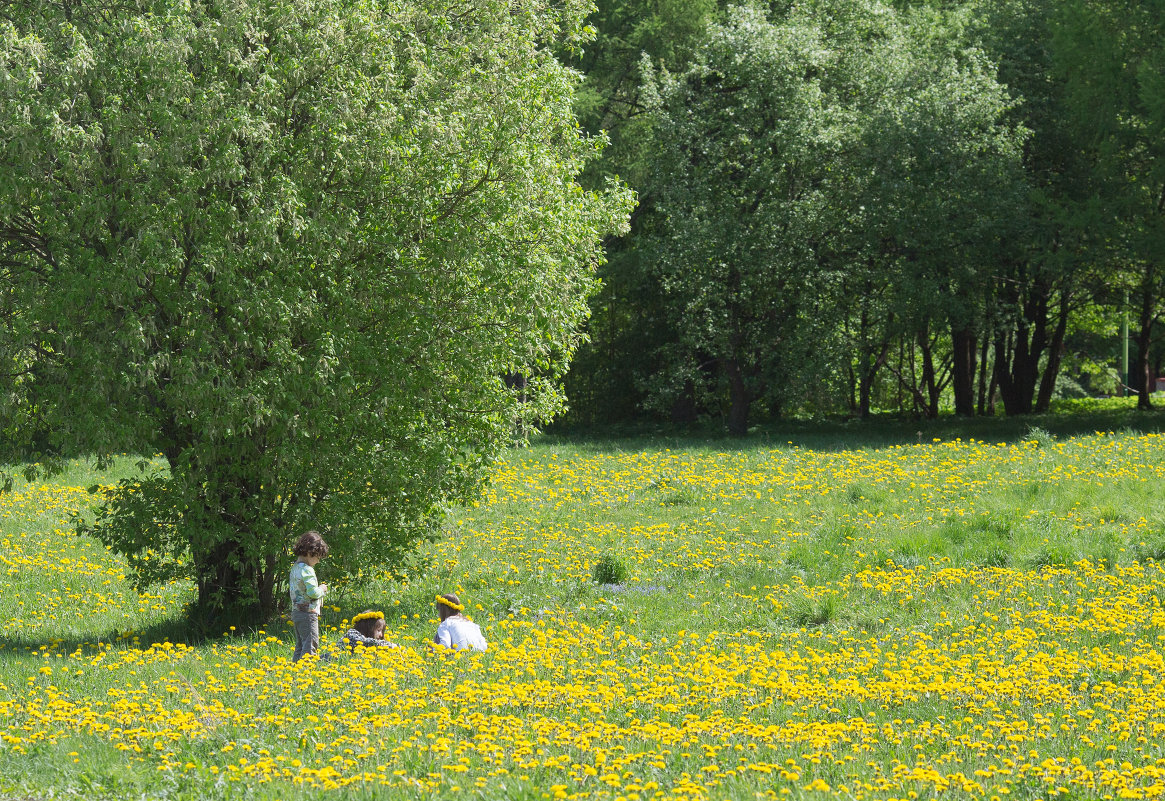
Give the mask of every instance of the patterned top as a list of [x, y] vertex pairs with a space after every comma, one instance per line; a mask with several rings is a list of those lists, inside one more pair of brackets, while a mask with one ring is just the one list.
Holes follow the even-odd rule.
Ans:
[[486, 651], [489, 645], [483, 636], [478, 625], [461, 615], [454, 615], [441, 622], [434, 638], [434, 642], [447, 648], [462, 650], [470, 648], [479, 651]]
[[293, 609], [319, 614], [321, 605], [320, 601], [326, 594], [326, 590], [322, 590], [318, 585], [315, 572], [312, 566], [300, 561], [295, 563], [291, 569], [289, 587], [290, 596]]
[[384, 647], [395, 648], [399, 646], [390, 641], [369, 637], [361, 633], [355, 629], [349, 629], [344, 636], [344, 642], [350, 649], [354, 649], [357, 645], [367, 647]]

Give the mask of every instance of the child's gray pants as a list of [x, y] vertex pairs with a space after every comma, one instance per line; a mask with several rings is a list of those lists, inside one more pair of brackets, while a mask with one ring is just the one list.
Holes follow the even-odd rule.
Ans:
[[320, 645], [319, 630], [319, 617], [318, 613], [293, 610], [291, 614], [291, 619], [294, 625], [296, 640], [295, 652], [293, 658], [293, 662], [298, 662], [304, 655], [316, 653]]

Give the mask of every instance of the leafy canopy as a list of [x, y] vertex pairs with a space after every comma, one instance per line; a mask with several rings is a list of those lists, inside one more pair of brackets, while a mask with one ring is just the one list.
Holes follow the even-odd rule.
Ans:
[[728, 387], [730, 431], [744, 433], [750, 404], [761, 399], [778, 409], [828, 380], [820, 366], [847, 325], [855, 302], [875, 293], [901, 303], [896, 316], [923, 319], [961, 314], [968, 288], [983, 283], [982, 270], [998, 249], [999, 222], [1016, 192], [1022, 132], [1005, 120], [1011, 103], [982, 54], [959, 39], [956, 31], [932, 31], [924, 20], [875, 0], [817, 0], [794, 5], [783, 16], [757, 4], [730, 8], [723, 22], [709, 26], [691, 66], [677, 74], [646, 70], [654, 138], [653, 189], [663, 224], [645, 247], [665, 299], [666, 313], [679, 332], [655, 381], [655, 394], [666, 402], [686, 387], [705, 388], [712, 401]]

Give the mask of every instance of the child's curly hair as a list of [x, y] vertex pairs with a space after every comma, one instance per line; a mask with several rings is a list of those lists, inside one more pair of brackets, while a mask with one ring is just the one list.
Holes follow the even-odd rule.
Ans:
[[301, 535], [294, 545], [292, 550], [295, 555], [301, 557], [318, 557], [322, 558], [328, 555], [330, 549], [318, 531], [312, 530]]

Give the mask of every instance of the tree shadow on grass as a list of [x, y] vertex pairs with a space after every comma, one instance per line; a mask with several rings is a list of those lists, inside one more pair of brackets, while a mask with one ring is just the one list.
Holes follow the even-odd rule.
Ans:
[[[80, 633], [63, 636], [39, 636], [34, 632], [0, 632], [0, 662], [45, 652], [68, 655], [80, 649], [83, 654], [94, 654], [109, 648], [144, 650], [154, 645], [167, 642], [195, 647], [222, 643], [227, 645], [248, 643], [274, 636], [285, 644], [290, 658], [294, 645], [294, 635], [286, 613], [278, 613], [268, 619], [230, 631], [227, 624], [208, 624], [187, 614], [178, 614], [142, 628], [108, 628], [88, 634]], [[328, 626], [334, 626], [342, 633], [353, 616], [370, 608], [394, 615], [404, 614], [407, 619], [430, 610], [427, 596], [416, 595], [392, 606], [358, 598], [343, 603], [338, 612], [329, 608], [320, 619], [322, 646], [328, 645]], [[84, 626], [82, 620], [76, 628]]]
[[826, 451], [877, 448], [931, 443], [935, 440], [974, 439], [994, 443], [1013, 443], [1031, 439], [1032, 429], [1040, 428], [1058, 439], [1103, 432], [1158, 433], [1165, 430], [1165, 408], [1142, 412], [1132, 408], [1113, 409], [1076, 410], [1009, 417], [985, 417], [963, 418], [947, 415], [934, 419], [914, 419], [891, 415], [876, 415], [865, 421], [855, 418], [836, 418], [809, 420], [778, 420], [753, 426], [746, 437], [729, 437], [720, 421], [709, 421], [687, 426], [659, 423], [625, 424], [584, 428], [554, 428], [533, 440], [537, 444], [560, 444], [595, 453], [634, 451], [650, 448], [731, 451], [793, 446]]
[[266, 626], [258, 625], [234, 631], [212, 633], [205, 625], [200, 625], [187, 615], [177, 615], [141, 628], [107, 628], [87, 634], [39, 635], [35, 632], [0, 632], [0, 661], [15, 658], [27, 658], [30, 654], [47, 653], [68, 655], [79, 651], [83, 654], [94, 654], [110, 648], [121, 649], [147, 649], [153, 645], [168, 642], [194, 647], [215, 643], [252, 642], [259, 631], [286, 640], [283, 619], [278, 617], [268, 621]]

